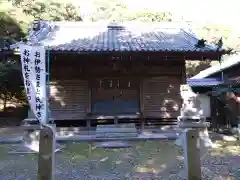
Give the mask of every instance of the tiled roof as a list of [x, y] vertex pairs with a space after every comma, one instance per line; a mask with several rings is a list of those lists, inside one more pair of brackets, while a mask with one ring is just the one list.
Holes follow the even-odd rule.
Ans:
[[187, 79], [187, 83], [192, 87], [207, 87], [216, 86], [224, 83], [224, 81], [222, 81], [216, 78], [205, 78], [201, 79]]
[[199, 79], [208, 77], [214, 74], [222, 71], [232, 67], [238, 64], [240, 64], [240, 55], [239, 53], [234, 55], [229, 56], [224, 60], [220, 63], [214, 65], [200, 72], [196, 75], [191, 78], [192, 79]]
[[32, 31], [29, 36], [30, 42], [39, 43], [47, 47], [51, 50], [58, 51], [94, 52], [110, 52], [115, 51], [119, 52], [140, 51], [150, 52], [165, 51], [179, 51], [184, 52], [191, 51], [189, 52], [200, 51], [204, 52], [207, 51], [216, 51], [216, 47], [213, 45], [207, 45], [203, 48], [196, 48], [195, 45], [198, 41], [195, 35], [191, 32], [191, 28], [187, 25], [171, 23], [154, 23], [150, 24], [138, 23], [125, 23], [118, 25], [108, 26], [108, 24], [100, 23], [88, 23], [88, 24], [81, 22], [55, 22], [41, 21], [39, 31]]

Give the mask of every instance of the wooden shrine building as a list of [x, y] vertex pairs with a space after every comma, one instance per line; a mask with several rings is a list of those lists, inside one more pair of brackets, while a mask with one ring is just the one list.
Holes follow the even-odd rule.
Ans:
[[[175, 121], [180, 114], [181, 101], [180, 94], [180, 85], [186, 83], [185, 70], [185, 60], [203, 60], [207, 59], [218, 60], [223, 53], [216, 50], [215, 46], [209, 45], [198, 39], [192, 32], [190, 27], [186, 25], [171, 23], [157, 23], [147, 24], [130, 22], [132, 23], [113, 24], [70, 22], [54, 22], [40, 21], [34, 25], [28, 39], [28, 43], [37, 43], [43, 45], [49, 50], [51, 62], [51, 97], [50, 101], [51, 117], [57, 122], [61, 121], [67, 123], [82, 122], [87, 119], [96, 120], [108, 120], [129, 121], [133, 119], [157, 120], [158, 122]], [[33, 117], [30, 112], [28, 119]]]
[[218, 127], [223, 126], [228, 126], [237, 127], [240, 121], [240, 64], [240, 54], [238, 53], [232, 55], [224, 57], [221, 63], [213, 65], [213, 66], [206, 69], [202, 71], [198, 74], [193, 77], [192, 76], [192, 80], [200, 80], [208, 78], [214, 78], [221, 79], [222, 83], [215, 89], [212, 98], [211, 98], [213, 103], [211, 104], [212, 116], [212, 120], [213, 124], [218, 125]]

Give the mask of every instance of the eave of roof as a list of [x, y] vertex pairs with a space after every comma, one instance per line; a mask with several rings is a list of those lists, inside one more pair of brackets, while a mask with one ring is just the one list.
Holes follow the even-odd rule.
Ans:
[[[190, 27], [185, 24], [173, 23], [153, 23], [149, 24], [141, 23], [124, 23], [121, 25], [115, 25], [109, 28], [107, 24], [74, 22], [52, 22], [40, 21], [40, 29], [37, 31], [31, 31], [29, 35], [29, 41], [26, 43], [33, 44], [39, 44], [44, 46], [49, 50], [56, 51], [79, 52], [195, 52], [202, 53], [206, 52], [219, 53], [221, 52], [216, 52], [216, 46], [207, 44], [204, 48], [196, 48], [195, 45], [198, 41], [197, 37], [192, 32]], [[19, 46], [15, 45], [14, 47]]]
[[220, 63], [218, 63], [202, 71], [196, 75], [191, 78], [192, 79], [199, 79], [208, 77], [217, 73], [222, 72], [222, 71], [232, 67], [240, 63], [240, 53], [236, 53], [238, 54], [232, 55], [225, 60]]
[[204, 78], [202, 79], [187, 79], [187, 83], [192, 87], [211, 87], [223, 84], [225, 82], [217, 78]]

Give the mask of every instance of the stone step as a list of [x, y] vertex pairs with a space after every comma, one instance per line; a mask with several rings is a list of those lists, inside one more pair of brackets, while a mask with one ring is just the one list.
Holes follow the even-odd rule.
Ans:
[[96, 131], [97, 134], [104, 133], [137, 133], [137, 129], [135, 128], [109, 128], [105, 127], [107, 128], [97, 128]]
[[136, 137], [138, 134], [137, 130], [134, 124], [117, 124], [115, 125], [98, 125], [96, 131], [96, 137], [98, 138], [102, 138], [102, 137], [106, 138], [110, 137], [109, 138], [128, 137]]
[[105, 133], [103, 134], [96, 134], [96, 137], [99, 138], [114, 138], [129, 137], [135, 137], [139, 134], [137, 133]]
[[96, 129], [96, 133], [98, 134], [103, 133], [137, 133], [137, 130], [134, 124], [117, 124], [115, 125], [98, 125]]
[[113, 124], [101, 125], [97, 125], [97, 129], [100, 128], [100, 129], [105, 128], [136, 128], [134, 123], [131, 123], [127, 124]]
[[99, 142], [94, 144], [95, 147], [102, 148], [110, 148], [108, 149], [112, 148], [114, 149], [118, 148], [116, 149], [123, 148], [128, 148], [132, 147], [132, 144], [128, 142], [122, 141], [107, 141], [105, 142]]

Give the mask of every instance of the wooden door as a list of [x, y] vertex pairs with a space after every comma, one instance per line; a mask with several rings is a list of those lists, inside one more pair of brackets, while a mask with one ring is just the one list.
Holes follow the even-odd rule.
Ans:
[[126, 114], [134, 114], [138, 112], [139, 112], [139, 84], [129, 79], [112, 78], [110, 79], [100, 79], [95, 81], [95, 87], [92, 87], [92, 113], [95, 114], [107, 115]]

